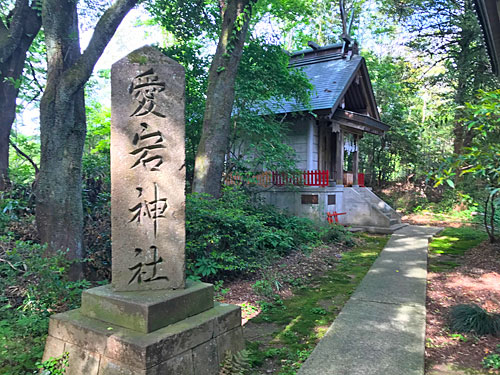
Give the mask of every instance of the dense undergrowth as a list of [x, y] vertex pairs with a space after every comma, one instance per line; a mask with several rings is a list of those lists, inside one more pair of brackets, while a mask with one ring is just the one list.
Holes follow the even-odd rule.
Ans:
[[186, 242], [187, 270], [188, 276], [195, 278], [203, 277], [210, 280], [216, 280], [236, 276], [246, 272], [251, 272], [269, 263], [275, 258], [289, 254], [293, 250], [307, 250], [320, 243], [323, 230], [310, 220], [284, 214], [273, 207], [255, 202], [250, 195], [238, 190], [226, 189], [223, 196], [216, 200], [209, 200], [202, 196], [194, 194], [187, 196], [186, 213]]

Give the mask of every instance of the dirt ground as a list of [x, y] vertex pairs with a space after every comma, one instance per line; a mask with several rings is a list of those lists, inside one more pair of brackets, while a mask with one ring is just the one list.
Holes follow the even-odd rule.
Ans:
[[[462, 371], [458, 369], [475, 369], [477, 374], [484, 373], [500, 374], [500, 371], [488, 371], [482, 368], [481, 362], [488, 353], [492, 353], [500, 342], [500, 338], [489, 335], [480, 337], [472, 335], [455, 335], [447, 329], [449, 308], [454, 305], [475, 303], [490, 312], [500, 313], [500, 244], [491, 244], [487, 241], [467, 252], [462, 260], [462, 264], [451, 272], [434, 273], [428, 272], [426, 344], [426, 373], [434, 375], [443, 374], [470, 374], [474, 372]], [[450, 227], [456, 227], [462, 224], [458, 222], [438, 221], [427, 215], [411, 215], [404, 218], [406, 222], [419, 225], [434, 225]]]
[[334, 266], [327, 260], [335, 257], [340, 258], [346, 249], [341, 246], [322, 246], [314, 249], [310, 254], [305, 254], [301, 252], [295, 252], [282, 259], [278, 262], [248, 278], [236, 280], [223, 284], [228, 290], [219, 297], [223, 302], [242, 306], [242, 320], [244, 325], [252, 318], [258, 315], [260, 312], [257, 301], [265, 299], [254, 291], [252, 287], [256, 281], [264, 278], [273, 281], [274, 292], [282, 298], [286, 298], [292, 296], [292, 292], [293, 284], [299, 283], [306, 280], [322, 274]]

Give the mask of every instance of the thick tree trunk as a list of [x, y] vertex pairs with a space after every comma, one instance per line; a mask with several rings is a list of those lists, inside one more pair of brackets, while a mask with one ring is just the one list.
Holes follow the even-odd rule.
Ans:
[[[17, 91], [13, 85], [10, 82], [1, 80], [0, 83], [0, 190], [2, 191], [6, 190], [10, 184], [8, 175], [9, 163], [9, 139], [11, 130], [15, 117]], [[3, 70], [0, 65], [0, 69]], [[3, 79], [3, 74], [1, 78]]]
[[[48, 243], [49, 254], [56, 250], [66, 250], [69, 259], [76, 260], [83, 258], [83, 214], [81, 188], [81, 162], [86, 131], [85, 112], [82, 86], [74, 93], [65, 91], [63, 84], [63, 74], [81, 57], [78, 30], [76, 2], [66, 1], [45, 1], [42, 14], [46, 36], [48, 77], [45, 91], [41, 100], [40, 113], [41, 151], [40, 169], [37, 193], [36, 219], [39, 235], [43, 243]], [[75, 279], [81, 276], [82, 264], [78, 262], [71, 266], [70, 276]]]
[[235, 93], [235, 81], [251, 16], [251, 8], [254, 2], [253, 0], [229, 0], [223, 12], [223, 21], [217, 49], [212, 62], [209, 72], [206, 105], [204, 115], [202, 135], [196, 155], [193, 188], [193, 192], [206, 193], [216, 197], [220, 196], [222, 173], [223, 175], [225, 156], [228, 150], [231, 124], [231, 117]]
[[135, 4], [137, 0], [118, 0], [106, 11], [97, 24], [92, 40], [84, 53], [80, 54], [76, 2], [72, 0], [44, 0], [42, 11], [43, 24], [46, 38], [48, 75], [46, 88], [40, 105], [41, 158], [36, 197], [36, 220], [41, 242], [48, 244], [47, 256], [58, 250], [67, 251], [67, 258], [76, 261], [71, 267], [69, 275], [73, 280], [82, 276], [82, 266], [80, 262], [84, 255], [83, 244], [83, 219], [81, 173], [83, 149], [86, 133], [84, 94], [83, 87], [92, 72], [95, 64], [125, 15]]
[[36, 10], [29, 7], [27, 0], [17, 0], [13, 14], [7, 26], [0, 22], [0, 190], [4, 190], [8, 188], [9, 184], [8, 172], [9, 166], [9, 139], [11, 130], [16, 114], [16, 100], [19, 93], [19, 87], [16, 83], [19, 79], [23, 71], [27, 52], [33, 41], [40, 29], [41, 25], [41, 19]]

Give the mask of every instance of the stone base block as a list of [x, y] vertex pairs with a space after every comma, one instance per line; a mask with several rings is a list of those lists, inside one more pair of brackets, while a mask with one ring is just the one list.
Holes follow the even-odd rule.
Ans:
[[239, 306], [215, 303], [213, 308], [149, 333], [138, 332], [115, 324], [88, 317], [79, 309], [51, 316], [49, 330], [43, 359], [60, 356], [65, 352], [69, 352], [69, 367], [66, 372], [67, 375], [182, 375], [216, 375], [227, 349], [234, 353], [244, 348], [244, 343], [241, 325], [241, 312]]
[[188, 282], [185, 289], [129, 292], [115, 292], [110, 285], [98, 287], [87, 290], [82, 293], [82, 305], [80, 310], [83, 315], [144, 333], [149, 333], [210, 309], [214, 306], [213, 301], [214, 293], [212, 284]]

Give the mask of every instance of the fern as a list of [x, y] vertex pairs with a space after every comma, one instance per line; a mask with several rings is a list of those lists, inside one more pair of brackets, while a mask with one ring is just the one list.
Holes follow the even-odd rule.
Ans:
[[234, 354], [233, 355], [230, 350], [226, 352], [224, 361], [221, 364], [219, 375], [243, 375], [247, 374], [250, 368], [248, 361], [248, 353], [245, 349]]

